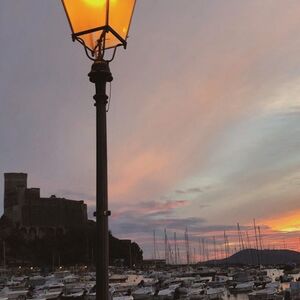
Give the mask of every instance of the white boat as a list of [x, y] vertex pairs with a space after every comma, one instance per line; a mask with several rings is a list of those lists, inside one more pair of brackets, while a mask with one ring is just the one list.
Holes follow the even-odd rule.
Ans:
[[167, 288], [163, 289], [158, 292], [156, 297], [158, 298], [156, 299], [161, 299], [168, 300], [168, 299], [172, 300], [174, 296], [175, 290], [175, 289], [180, 287], [180, 284], [173, 284], [171, 285]]
[[207, 288], [206, 293], [208, 299], [210, 300], [221, 299], [224, 294], [225, 290], [225, 289], [221, 287], [217, 287], [219, 288]]
[[82, 290], [84, 289], [81, 290], [76, 292], [65, 293], [60, 296], [60, 299], [63, 300], [69, 300], [82, 299], [84, 298], [86, 294], [86, 290]]
[[59, 298], [62, 294], [62, 292], [56, 291], [52, 291], [42, 290], [40, 291], [33, 296], [34, 299], [43, 299], [50, 300]]
[[245, 282], [236, 284], [234, 287], [231, 287], [229, 288], [230, 292], [235, 293], [244, 293], [251, 292], [254, 288], [254, 282], [252, 281], [248, 282]]
[[12, 290], [7, 287], [4, 287], [0, 292], [0, 297], [3, 298], [12, 299], [16, 299], [20, 300], [22, 299], [26, 299], [28, 291], [29, 290]]
[[216, 275], [213, 281], [209, 281], [207, 284], [208, 286], [215, 287], [224, 287], [227, 282], [229, 279], [229, 277], [227, 276], [220, 275]]
[[134, 300], [133, 296], [116, 296], [118, 297], [113, 296], [112, 299], [115, 300]]
[[67, 276], [62, 279], [62, 282], [65, 284], [73, 284], [78, 282], [79, 281], [79, 277], [73, 274], [71, 274]]
[[202, 287], [201, 286], [195, 287], [192, 286], [189, 290], [188, 295], [188, 299], [193, 300], [200, 300], [204, 299], [207, 300], [208, 298], [206, 294], [206, 290]]
[[64, 288], [64, 284], [59, 282], [49, 282], [51, 283], [46, 283], [45, 285], [38, 288], [37, 289], [34, 294], [34, 298], [43, 299], [48, 299], [48, 300], [52, 299], [56, 299], [60, 296], [62, 295]]
[[264, 289], [252, 292], [248, 294], [249, 300], [270, 300], [279, 299], [283, 299], [283, 297], [282, 295], [278, 295], [278, 293], [277, 289], [273, 288], [268, 288]]
[[141, 299], [145, 300], [148, 299], [148, 298], [153, 296], [155, 291], [154, 291], [153, 287], [142, 287], [132, 292], [132, 295], [134, 299], [143, 300]]
[[111, 298], [109, 299], [116, 300], [134, 300], [133, 296], [129, 295], [123, 295], [122, 293], [114, 292], [113, 291]]

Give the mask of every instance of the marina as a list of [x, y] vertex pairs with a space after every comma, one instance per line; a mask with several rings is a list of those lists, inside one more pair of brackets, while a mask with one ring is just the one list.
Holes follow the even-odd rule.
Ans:
[[[212, 268], [189, 266], [170, 266], [169, 269], [130, 270], [121, 268], [111, 267], [109, 275], [109, 292], [112, 300], [154, 300], [158, 299], [163, 300], [183, 299], [192, 300], [216, 300], [220, 299], [227, 300], [264, 300], [299, 299], [300, 291], [300, 273], [287, 274], [283, 269], [269, 268], [239, 268], [235, 267], [223, 268], [216, 267]], [[23, 300], [28, 299], [95, 300], [96, 290], [95, 272], [91, 271], [86, 267], [71, 268], [67, 271], [61, 268], [52, 273], [46, 273], [36, 268], [24, 268], [20, 267], [16, 269], [2, 269], [0, 278], [1, 284], [0, 299], [12, 299]], [[203, 276], [206, 272], [214, 272], [214, 276]], [[289, 283], [285, 280], [287, 276], [291, 276]]]

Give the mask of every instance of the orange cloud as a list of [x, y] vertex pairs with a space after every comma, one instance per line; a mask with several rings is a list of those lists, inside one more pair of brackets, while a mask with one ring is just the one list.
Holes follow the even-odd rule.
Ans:
[[265, 224], [271, 228], [272, 230], [284, 232], [291, 232], [300, 231], [300, 210], [295, 211], [289, 212], [283, 215], [270, 219], [265, 220], [264, 223]]
[[168, 161], [167, 156], [160, 151], [159, 154], [155, 151], [150, 150], [136, 154], [133, 152], [131, 161], [128, 155], [127, 155], [124, 160], [119, 158], [117, 163], [112, 166], [114, 177], [110, 183], [110, 189], [109, 193], [112, 198], [122, 198], [130, 196], [131, 193], [134, 192], [137, 187], [142, 181], [152, 177], [155, 174], [159, 174], [163, 169], [166, 165]]

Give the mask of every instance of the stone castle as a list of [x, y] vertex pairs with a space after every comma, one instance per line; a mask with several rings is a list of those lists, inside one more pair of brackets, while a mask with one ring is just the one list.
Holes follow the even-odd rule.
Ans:
[[40, 188], [27, 188], [27, 173], [4, 173], [4, 217], [8, 219], [13, 225], [32, 237], [37, 236], [42, 236], [46, 234], [61, 234], [65, 232], [69, 229], [81, 227], [87, 224], [88, 220], [87, 213], [87, 207], [84, 201], [71, 200], [63, 198], [59, 198], [54, 195], [48, 198], [40, 197]]
[[[22, 264], [42, 266], [52, 266], [54, 262], [65, 265], [86, 264], [92, 265], [95, 264], [95, 256], [96, 250], [95, 237], [97, 233], [96, 228], [96, 223], [92, 220], [88, 220], [87, 211], [87, 205], [82, 201], [69, 200], [64, 198], [59, 198], [53, 195], [49, 198], [41, 197], [39, 188], [27, 188], [27, 173], [4, 173], [4, 213], [0, 220], [0, 245], [4, 240], [6, 246], [5, 255], [7, 264], [13, 266]], [[122, 262], [122, 264], [129, 266], [141, 264], [143, 257], [143, 252], [137, 243], [127, 240], [121, 240], [109, 234], [110, 254], [109, 260], [111, 264]], [[0, 264], [3, 256], [3, 247], [0, 247]]]

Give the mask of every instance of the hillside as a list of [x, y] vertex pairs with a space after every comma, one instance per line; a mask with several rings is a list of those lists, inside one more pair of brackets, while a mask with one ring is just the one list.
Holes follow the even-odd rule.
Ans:
[[216, 264], [214, 263], [225, 265], [256, 265], [260, 264], [265, 265], [279, 265], [290, 264], [295, 263], [296, 264], [300, 263], [300, 253], [295, 251], [289, 250], [262, 250], [250, 249], [246, 249], [240, 251], [225, 259], [214, 261], [209, 261], [208, 264]]

